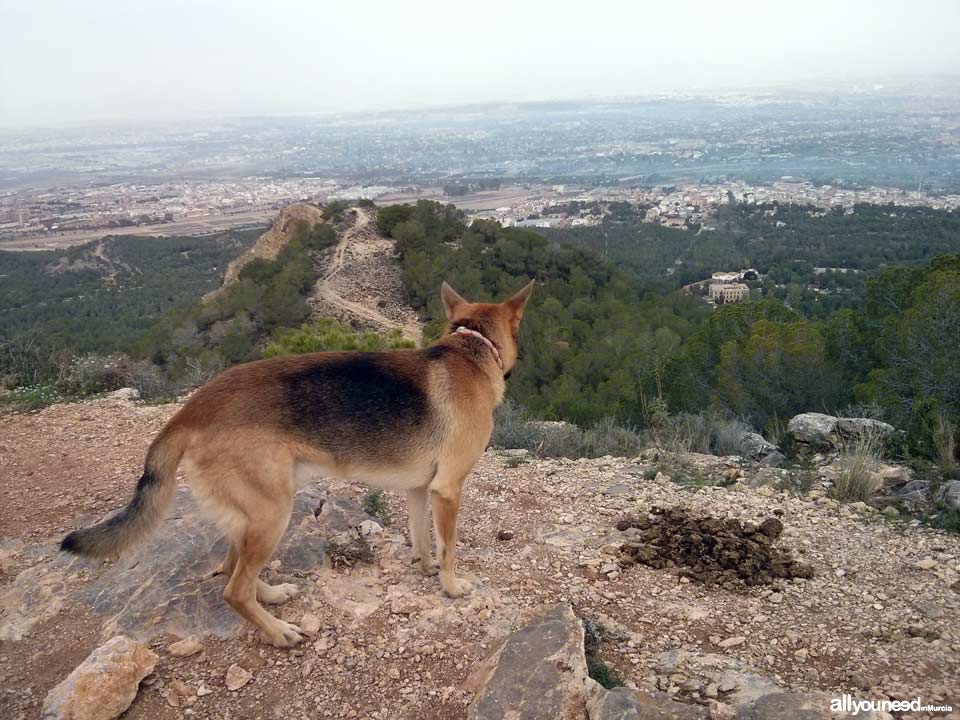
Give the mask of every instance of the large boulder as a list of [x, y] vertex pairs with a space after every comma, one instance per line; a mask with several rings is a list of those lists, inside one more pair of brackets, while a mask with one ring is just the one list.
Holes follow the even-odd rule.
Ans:
[[136, 696], [141, 679], [152, 673], [158, 659], [157, 655], [140, 643], [121, 635], [113, 638], [95, 650], [61, 682], [49, 692], [43, 704], [41, 717], [45, 720], [112, 720], [120, 716], [130, 705]]
[[837, 417], [820, 413], [802, 413], [790, 419], [787, 429], [788, 433], [795, 443], [816, 450], [833, 450], [840, 446], [843, 442], [865, 434], [872, 434], [885, 437], [895, 432], [892, 425], [870, 418], [855, 418]]
[[836, 430], [837, 422], [836, 417], [820, 413], [804, 413], [795, 416], [789, 421], [787, 429], [790, 436], [795, 442], [817, 448], [830, 448], [834, 446], [837, 440]]
[[852, 438], [859, 435], [870, 434], [885, 438], [893, 434], [895, 429], [892, 425], [872, 418], [855, 418], [841, 417], [837, 419], [837, 431], [842, 438]]

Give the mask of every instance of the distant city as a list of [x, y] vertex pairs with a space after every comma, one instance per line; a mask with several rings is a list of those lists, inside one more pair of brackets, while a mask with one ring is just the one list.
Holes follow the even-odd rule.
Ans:
[[824, 210], [840, 206], [850, 213], [857, 203], [921, 205], [950, 210], [960, 207], [960, 83], [943, 81], [922, 86], [877, 85], [772, 93], [729, 93], [715, 97], [674, 96], [648, 99], [493, 105], [360, 115], [236, 119], [175, 125], [18, 131], [0, 135], [0, 249], [35, 249], [73, 244], [106, 234], [195, 234], [268, 222], [280, 207], [295, 202], [367, 197], [381, 203], [433, 199], [457, 204], [473, 216], [494, 218], [507, 225], [580, 225], [600, 222], [612, 201], [642, 206], [648, 221], [679, 227], [709, 227], [712, 211], [726, 202], [807, 204]]

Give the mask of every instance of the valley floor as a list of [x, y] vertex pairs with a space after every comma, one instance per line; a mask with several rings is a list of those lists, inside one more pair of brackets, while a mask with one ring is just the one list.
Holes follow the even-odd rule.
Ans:
[[[144, 607], [144, 618], [130, 618], [140, 592], [112, 598], [110, 566], [61, 557], [54, 545], [63, 533], [125, 503], [139, 473], [147, 443], [178, 406], [148, 407], [117, 399], [54, 406], [33, 414], [0, 417], [0, 717], [36, 718], [46, 693], [119, 628], [144, 640], [160, 657], [154, 673], [143, 684], [126, 718], [464, 718], [477, 688], [469, 673], [504, 637], [555, 602], [568, 602], [579, 615], [606, 628], [598, 652], [629, 686], [664, 691], [683, 702], [707, 704], [711, 662], [748, 668], [787, 688], [867, 699], [894, 698], [960, 703], [960, 537], [867, 516], [823, 498], [813, 501], [761, 486], [683, 488], [656, 474], [657, 459], [539, 460], [517, 463], [491, 451], [484, 456], [467, 484], [460, 534], [460, 571], [477, 585], [473, 594], [457, 601], [442, 597], [437, 579], [421, 577], [409, 562], [404, 505], [399, 496], [388, 496], [391, 525], [366, 537], [374, 557], [325, 567], [301, 565], [289, 551], [264, 571], [267, 582], [295, 582], [304, 590], [293, 601], [272, 610], [288, 621], [314, 625], [312, 635], [294, 652], [264, 646], [247, 628], [217, 614], [222, 577], [209, 581], [210, 593], [195, 595], [181, 579], [169, 592], [213, 605], [177, 615], [157, 597]], [[815, 577], [734, 591], [703, 585], [676, 572], [639, 565], [612, 571], [623, 535], [613, 527], [619, 518], [655, 507], [685, 506], [691, 513], [757, 521], [776, 515], [786, 527], [778, 543], [815, 568]], [[307, 510], [290, 533], [310, 533], [326, 516], [315, 497], [329, 503], [363, 498], [365, 487], [325, 480], [300, 501]], [[176, 658], [166, 648], [188, 631], [201, 635], [202, 653]], [[727, 459], [698, 459], [714, 471], [749, 477], [754, 470]], [[225, 688], [224, 677], [232, 663], [249, 670], [253, 681], [236, 691]], [[197, 526], [177, 513], [163, 532], [168, 539]], [[127, 575], [145, 571], [131, 564]]]

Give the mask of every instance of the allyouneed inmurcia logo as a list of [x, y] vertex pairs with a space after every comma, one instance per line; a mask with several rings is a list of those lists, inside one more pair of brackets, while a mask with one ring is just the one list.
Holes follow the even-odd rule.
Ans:
[[834, 713], [846, 712], [854, 716], [868, 712], [952, 712], [952, 705], [927, 705], [919, 697], [909, 700], [866, 700], [854, 699], [850, 694], [845, 694], [840, 697], [831, 699], [830, 711]]

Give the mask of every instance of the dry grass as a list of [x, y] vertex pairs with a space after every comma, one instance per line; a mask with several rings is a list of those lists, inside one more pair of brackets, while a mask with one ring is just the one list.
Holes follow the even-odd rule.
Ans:
[[953, 471], [957, 466], [957, 426], [945, 412], [941, 411], [937, 416], [935, 420], [932, 436], [937, 463], [943, 473]]
[[867, 501], [881, 488], [882, 480], [877, 472], [882, 459], [883, 447], [883, 436], [875, 432], [864, 432], [851, 440], [842, 448], [839, 458], [840, 472], [831, 492], [832, 497], [841, 502]]

